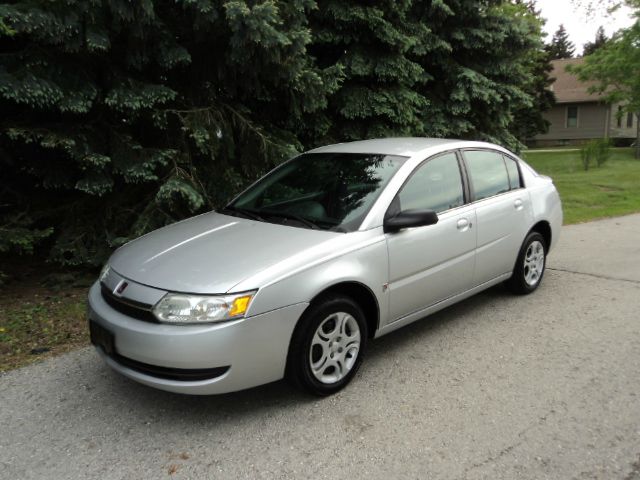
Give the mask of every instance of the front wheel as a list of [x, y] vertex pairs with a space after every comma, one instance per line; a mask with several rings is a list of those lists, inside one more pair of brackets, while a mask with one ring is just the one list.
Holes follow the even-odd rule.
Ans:
[[363, 312], [357, 303], [348, 297], [336, 295], [325, 298], [311, 305], [303, 315], [293, 335], [287, 361], [287, 378], [301, 388], [316, 395], [325, 396], [336, 392], [348, 384], [357, 371], [362, 361], [367, 339], [367, 327]]
[[530, 233], [525, 239], [521, 248], [512, 276], [506, 283], [507, 287], [513, 292], [519, 294], [528, 294], [536, 290], [541, 282], [544, 272], [546, 264], [546, 255], [547, 249], [544, 237], [536, 231]]

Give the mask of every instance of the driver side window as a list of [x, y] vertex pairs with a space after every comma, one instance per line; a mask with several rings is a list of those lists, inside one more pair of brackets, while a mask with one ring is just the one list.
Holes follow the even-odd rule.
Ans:
[[399, 203], [396, 207], [401, 211], [412, 210], [432, 210], [438, 213], [460, 206], [464, 204], [463, 186], [458, 162], [455, 153], [446, 153], [429, 160], [418, 167], [401, 190], [396, 198]]

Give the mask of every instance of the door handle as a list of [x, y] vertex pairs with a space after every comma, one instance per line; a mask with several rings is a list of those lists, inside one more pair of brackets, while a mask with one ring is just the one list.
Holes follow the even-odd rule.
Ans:
[[457, 229], [463, 231], [468, 230], [466, 229], [471, 228], [472, 224], [466, 218], [462, 218], [457, 221]]
[[516, 210], [521, 210], [523, 207], [523, 203], [521, 199], [516, 199], [514, 202], [514, 206]]

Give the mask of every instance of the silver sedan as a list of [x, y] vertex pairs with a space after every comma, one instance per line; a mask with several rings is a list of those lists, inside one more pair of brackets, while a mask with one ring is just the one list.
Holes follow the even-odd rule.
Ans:
[[503, 281], [517, 295], [534, 292], [543, 278], [546, 255], [557, 241], [562, 221], [561, 201], [550, 178], [540, 175], [510, 151], [489, 143], [419, 138], [392, 138], [340, 144], [314, 149], [281, 165], [249, 187], [219, 212], [210, 212], [154, 231], [121, 247], [111, 257], [89, 294], [88, 316], [92, 342], [109, 367], [134, 380], [164, 390], [193, 394], [215, 394], [243, 389], [286, 378], [309, 392], [326, 396], [344, 387], [355, 375], [363, 359], [368, 342]]

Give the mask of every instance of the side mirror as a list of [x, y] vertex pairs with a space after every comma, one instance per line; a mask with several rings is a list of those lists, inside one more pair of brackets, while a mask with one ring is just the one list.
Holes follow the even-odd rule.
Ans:
[[394, 216], [384, 220], [383, 228], [385, 233], [391, 233], [396, 232], [402, 229], [436, 224], [438, 221], [438, 215], [432, 210], [407, 210], [401, 212]]

